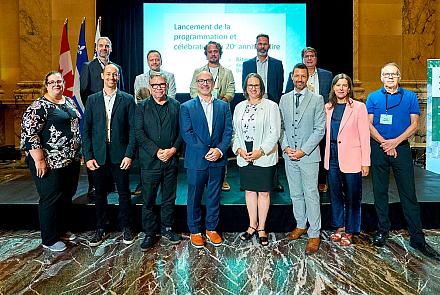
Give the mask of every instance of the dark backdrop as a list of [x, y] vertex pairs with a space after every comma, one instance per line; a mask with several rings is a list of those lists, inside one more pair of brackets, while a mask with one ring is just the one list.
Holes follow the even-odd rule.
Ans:
[[[209, 2], [218, 3], [257, 3], [307, 3], [307, 45], [316, 48], [318, 52], [318, 66], [329, 70], [336, 74], [342, 72], [352, 76], [353, 68], [352, 54], [353, 48], [353, 35], [352, 31], [353, 23], [353, 5], [351, 0], [332, 1], [326, 0], [282, 1], [260, 1], [256, 0], [250, 1], [243, 0], [239, 1], [178, 1], [153, 1], [131, 0], [118, 1], [108, 0], [96, 0], [97, 17], [102, 16], [101, 36], [108, 36], [113, 42], [113, 51], [110, 59], [122, 66], [126, 91], [133, 94], [133, 85], [136, 75], [143, 73], [143, 66], [145, 62], [143, 55], [143, 11], [142, 6], [143, 2], [160, 3], [205, 3]], [[184, 95], [178, 100], [186, 100]]]

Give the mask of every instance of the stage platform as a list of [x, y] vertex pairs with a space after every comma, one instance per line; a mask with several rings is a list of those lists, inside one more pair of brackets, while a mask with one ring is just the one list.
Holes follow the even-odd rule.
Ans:
[[[38, 229], [38, 195], [28, 169], [21, 162], [9, 161], [0, 162], [0, 229]], [[244, 197], [244, 192], [240, 191], [239, 184], [238, 170], [234, 159], [229, 161], [227, 179], [231, 186], [231, 191], [222, 193], [221, 203], [220, 230], [230, 232], [238, 232], [243, 230], [247, 227], [248, 221]], [[416, 189], [421, 208], [421, 215], [424, 228], [440, 228], [440, 175], [425, 170], [419, 166], [415, 166]], [[274, 232], [285, 232], [291, 230], [295, 225], [286, 177], [283, 169], [280, 169], [280, 181], [285, 187], [284, 193], [271, 193], [271, 206], [266, 230]], [[90, 230], [94, 228], [94, 204], [87, 196], [88, 185], [86, 171], [83, 165], [81, 172], [77, 193], [74, 198], [71, 218], [73, 230]], [[187, 232], [186, 219], [186, 202], [187, 190], [185, 170], [181, 162], [179, 169], [176, 203], [175, 228], [181, 232]], [[363, 179], [363, 180], [363, 197], [362, 206], [363, 212], [362, 231], [371, 231], [375, 229], [377, 223], [377, 219], [373, 205], [374, 201], [370, 176]], [[394, 178], [390, 182], [390, 217], [394, 229], [406, 228]], [[324, 192], [321, 196], [322, 210], [322, 229], [330, 229], [330, 204], [327, 196]], [[133, 222], [136, 229], [141, 231], [140, 224], [142, 197], [133, 195]], [[109, 194], [110, 216], [113, 221], [110, 226], [116, 230], [117, 221], [118, 197], [116, 193]], [[135, 173], [139, 169], [133, 168], [130, 183], [133, 192], [139, 180], [139, 175]]]

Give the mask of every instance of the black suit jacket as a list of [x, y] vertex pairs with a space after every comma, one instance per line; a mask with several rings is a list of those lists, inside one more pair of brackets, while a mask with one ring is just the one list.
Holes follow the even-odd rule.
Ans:
[[[283, 91], [284, 75], [283, 63], [279, 60], [269, 56], [268, 62], [267, 85], [266, 86], [268, 98], [278, 104]], [[244, 83], [246, 76], [250, 73], [257, 73], [256, 57], [255, 57], [244, 62], [242, 68], [242, 83]]]
[[[96, 58], [91, 61], [84, 63], [81, 70], [80, 79], [80, 93], [83, 104], [85, 107], [87, 99], [90, 95], [98, 92], [103, 90], [103, 79], [101, 78], [102, 68], [97, 58]], [[123, 79], [122, 70], [120, 66], [112, 62], [109, 63], [113, 64], [118, 67], [120, 77], [118, 83], [118, 89], [124, 91], [124, 86]]]
[[[111, 116], [111, 125], [109, 149], [111, 163], [116, 164], [120, 163], [125, 156], [133, 159], [136, 145], [134, 120], [135, 116], [135, 111], [136, 105], [133, 96], [124, 92], [117, 90]], [[83, 133], [83, 152], [86, 162], [95, 158], [99, 165], [103, 165], [106, 161], [106, 139], [107, 135], [106, 120], [106, 113], [104, 99], [102, 90], [89, 96], [85, 107]]]
[[178, 154], [182, 145], [182, 137], [180, 136], [179, 125], [179, 119], [180, 103], [175, 99], [168, 97], [168, 113], [170, 117], [171, 127], [171, 130], [164, 133], [171, 134], [169, 141], [169, 145], [165, 146], [159, 146], [160, 138], [163, 130], [160, 121], [159, 115], [157, 112], [154, 99], [150, 97], [150, 98], [143, 101], [137, 104], [135, 124], [136, 128], [136, 137], [139, 148], [139, 157], [142, 170], [143, 169], [160, 169], [161, 162], [156, 155], [159, 148], [163, 149], [168, 148], [175, 147], [177, 151], [175, 155], [172, 157], [171, 164], [177, 166], [178, 164]]

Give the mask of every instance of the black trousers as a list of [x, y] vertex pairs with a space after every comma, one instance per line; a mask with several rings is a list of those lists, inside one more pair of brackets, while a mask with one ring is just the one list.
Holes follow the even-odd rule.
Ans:
[[65, 167], [57, 169], [49, 169], [47, 173], [41, 178], [36, 176], [36, 172], [35, 163], [31, 156], [28, 156], [28, 163], [32, 177], [34, 181], [40, 198], [38, 207], [39, 213], [39, 218], [42, 241], [43, 245], [50, 246], [60, 240], [60, 236], [67, 231], [69, 225], [72, 199], [76, 192], [78, 183], [80, 165], [80, 161], [74, 161]]
[[104, 165], [101, 165], [98, 169], [93, 171], [95, 190], [96, 225], [97, 229], [105, 229], [109, 222], [107, 214], [108, 204], [107, 196], [108, 186], [108, 175], [110, 174], [117, 187], [119, 198], [119, 220], [121, 228], [127, 227], [131, 227], [131, 196], [129, 186], [129, 170], [124, 170], [120, 169], [120, 163], [116, 164], [111, 163], [109, 156], [108, 146], [107, 149], [107, 159]]
[[408, 142], [403, 143], [396, 148], [398, 157], [396, 158], [386, 155], [383, 151], [378, 142], [371, 140], [371, 169], [375, 207], [378, 216], [379, 230], [385, 232], [389, 232], [391, 225], [388, 215], [389, 205], [389, 195], [388, 197], [390, 167], [392, 168], [396, 183], [405, 218], [407, 223], [411, 241], [415, 243], [424, 243], [424, 236], [420, 216], [420, 208], [416, 196], [415, 189], [414, 174], [411, 151]]
[[160, 169], [142, 169], [141, 172], [143, 205], [142, 210], [142, 223], [144, 232], [148, 235], [154, 235], [158, 230], [158, 219], [153, 209], [157, 198], [157, 194], [159, 187], [161, 192], [161, 201], [160, 203], [161, 209], [160, 213], [161, 219], [160, 225], [162, 230], [173, 225], [177, 183], [177, 179], [178, 167], [170, 164], [163, 164]]

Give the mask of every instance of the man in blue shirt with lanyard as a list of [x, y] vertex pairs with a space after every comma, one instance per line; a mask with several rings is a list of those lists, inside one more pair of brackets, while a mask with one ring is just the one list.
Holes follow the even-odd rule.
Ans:
[[378, 231], [372, 236], [372, 243], [380, 247], [385, 245], [391, 225], [388, 216], [388, 208], [389, 168], [391, 167], [393, 171], [410, 236], [410, 246], [418, 250], [426, 256], [439, 260], [439, 254], [426, 243], [420, 217], [420, 208], [416, 197], [412, 157], [408, 139], [417, 131], [420, 112], [417, 96], [414, 92], [399, 87], [400, 75], [400, 69], [396, 63], [388, 63], [381, 68], [381, 80], [384, 86], [379, 90], [373, 92], [368, 96], [366, 104], [368, 110], [370, 122], [371, 144], [371, 170], [376, 211], [378, 218]]

